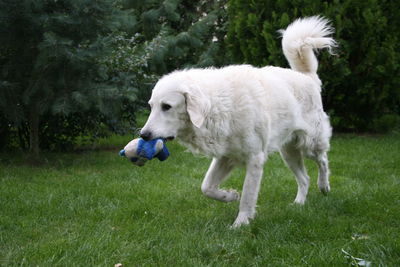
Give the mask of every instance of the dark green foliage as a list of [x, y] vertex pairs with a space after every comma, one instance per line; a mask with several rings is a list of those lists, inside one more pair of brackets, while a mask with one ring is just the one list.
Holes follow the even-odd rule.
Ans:
[[127, 2], [126, 8], [134, 8], [134, 14], [140, 18], [138, 25], [138, 31], [141, 35], [142, 41], [150, 48], [149, 69], [151, 72], [161, 75], [176, 69], [195, 66], [207, 67], [208, 66], [219, 66], [225, 63], [227, 60], [223, 53], [224, 44], [223, 40], [226, 33], [225, 27], [226, 19], [226, 12], [225, 8], [226, 0], [220, 1], [216, 0], [210, 1], [161, 0], [143, 1], [132, 0]]
[[[230, 0], [228, 9], [229, 25], [227, 44], [235, 62], [240, 63], [246, 62], [259, 66], [269, 65], [288, 66], [282, 54], [280, 40], [277, 30], [284, 28], [296, 18], [314, 15], [322, 15], [330, 19], [336, 30], [334, 37], [338, 42], [340, 46], [335, 57], [323, 53], [319, 56], [320, 64], [319, 74], [324, 84], [323, 96], [326, 109], [331, 116], [332, 123], [336, 130], [366, 131], [381, 131], [393, 129], [397, 126], [389, 124], [399, 122], [400, 108], [400, 79], [399, 75], [400, 65], [400, 47], [399, 43], [400, 29], [400, 21], [396, 12], [400, 7], [399, 1], [356, 0], [315, 1], [309, 0], [300, 0], [296, 1], [282, 0], [275, 1], [267, 0], [248, 1], [244, 0]], [[395, 119], [388, 120], [388, 116]]]
[[159, 76], [174, 69], [195, 66], [219, 66], [226, 60], [223, 53], [225, 29], [225, 1], [194, 1], [173, 0], [161, 1], [103, 0], [99, 1], [79, 0], [39, 1], [27, 0], [21, 1], [1, 0], [0, 5], [1, 42], [0, 51], [1, 74], [0, 79], [0, 120], [4, 122], [0, 128], [0, 137], [4, 138], [0, 145], [18, 146], [38, 151], [39, 140], [42, 148], [47, 148], [63, 146], [67, 143], [72, 144], [76, 136], [81, 135], [97, 136], [105, 128], [109, 128], [113, 131], [121, 132], [125, 121], [133, 122], [135, 112], [148, 101], [151, 88]]
[[235, 63], [249, 63], [257, 66], [272, 65], [287, 67], [287, 63], [282, 53], [278, 29], [285, 28], [294, 18], [319, 14], [330, 18], [336, 30], [334, 36], [341, 45], [333, 57], [324, 52], [319, 55], [320, 65], [319, 73], [324, 83], [323, 99], [335, 129], [339, 131], [369, 131], [386, 132], [400, 127], [399, 51], [400, 25], [397, 12], [400, 6], [397, 1], [357, 0], [314, 1], [310, 0], [247, 1], [241, 0], [188, 1], [184, 0], [102, 0], [98, 1], [80, 0], [24, 0], [18, 1], [0, 0], [0, 149], [6, 147], [20, 147], [24, 149], [38, 150], [40, 142], [41, 148], [57, 148], [72, 145], [77, 136], [84, 135], [91, 137], [102, 136], [108, 131], [123, 132], [134, 125], [135, 113], [146, 104], [153, 86], [159, 76], [176, 69], [192, 67], [220, 66]]
[[[94, 135], [98, 133], [102, 124], [114, 128], [121, 125], [123, 103], [134, 102], [136, 90], [132, 83], [130, 74], [109, 70], [103, 59], [110, 53], [112, 46], [112, 33], [119, 30], [127, 29], [133, 26], [134, 20], [126, 19], [126, 13], [115, 7], [113, 1], [108, 0], [94, 1], [81, 0], [49, 1], [43, 0], [39, 1], [27, 0], [21, 1], [1, 0], [0, 5], [0, 24], [1, 28], [0, 57], [1, 68], [0, 79], [0, 116], [6, 123], [1, 125], [0, 133], [6, 137], [13, 133], [23, 137], [28, 132], [30, 138], [19, 138], [20, 147], [26, 147], [28, 142], [31, 150], [37, 153], [40, 141], [42, 148], [50, 148], [56, 143], [69, 143], [77, 136], [83, 134]], [[9, 140], [9, 144], [14, 140]]]

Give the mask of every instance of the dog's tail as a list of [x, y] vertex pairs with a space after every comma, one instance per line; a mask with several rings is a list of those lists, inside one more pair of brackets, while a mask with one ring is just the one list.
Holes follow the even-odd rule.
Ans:
[[327, 48], [331, 54], [333, 54], [332, 49], [337, 46], [337, 44], [334, 39], [328, 36], [334, 32], [334, 28], [330, 24], [328, 20], [319, 16], [313, 16], [304, 18], [298, 19], [288, 26], [286, 30], [282, 30], [278, 31], [282, 34], [282, 45], [284, 54], [292, 69], [303, 73], [309, 75], [315, 79], [320, 83], [320, 81], [317, 75], [318, 62], [313, 50]]

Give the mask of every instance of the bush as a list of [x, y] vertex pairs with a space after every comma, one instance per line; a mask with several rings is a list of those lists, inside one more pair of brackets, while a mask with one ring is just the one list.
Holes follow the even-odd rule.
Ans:
[[389, 120], [382, 114], [389, 114], [400, 115], [400, 46], [400, 20], [397, 19], [400, 8], [400, 2], [396, 1], [358, 0], [346, 0], [324, 1], [302, 0], [291, 1], [287, 0], [258, 0], [254, 1], [238, 0], [230, 0], [228, 8], [229, 28], [228, 27], [227, 45], [234, 61], [238, 63], [248, 63], [260, 66], [269, 65], [288, 66], [282, 54], [279, 35], [276, 31], [285, 27], [296, 18], [314, 15], [322, 15], [330, 19], [336, 30], [334, 37], [338, 42], [340, 46], [335, 57], [323, 53], [319, 56], [320, 64], [319, 74], [323, 83], [323, 97], [326, 111], [330, 114], [334, 130], [345, 131], [380, 131], [377, 127], [381, 127], [383, 122]]
[[400, 116], [396, 114], [385, 114], [380, 117], [376, 119], [372, 122], [372, 130], [379, 133], [389, 133], [393, 131], [398, 130], [400, 129]]

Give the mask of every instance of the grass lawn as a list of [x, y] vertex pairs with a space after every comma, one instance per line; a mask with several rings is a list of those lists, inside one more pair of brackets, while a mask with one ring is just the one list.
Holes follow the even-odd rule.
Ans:
[[[350, 256], [366, 260], [373, 266], [400, 266], [400, 136], [366, 136], [340, 135], [333, 138], [330, 156], [332, 193], [325, 197], [317, 190], [316, 167], [311, 161], [307, 163], [312, 182], [307, 203], [302, 207], [290, 204], [295, 198], [297, 186], [294, 178], [277, 154], [271, 156], [266, 165], [258, 205], [258, 215], [251, 225], [235, 230], [228, 229], [235, 219], [238, 209], [238, 203], [221, 203], [204, 197], [199, 189], [210, 160], [206, 158], [196, 157], [174, 142], [167, 144], [172, 155], [166, 162], [152, 161], [140, 169], [118, 155], [119, 150], [130, 138], [114, 139], [114, 149], [65, 154], [44, 153], [42, 165], [30, 165], [23, 154], [0, 154], [0, 266], [114, 266], [117, 262], [127, 266], [347, 266], [358, 261]], [[244, 170], [237, 169], [223, 187], [241, 189]]]

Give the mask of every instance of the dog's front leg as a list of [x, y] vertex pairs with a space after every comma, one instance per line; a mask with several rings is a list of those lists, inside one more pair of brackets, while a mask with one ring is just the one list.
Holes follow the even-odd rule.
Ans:
[[228, 158], [214, 158], [207, 172], [201, 187], [202, 192], [207, 196], [213, 199], [225, 202], [237, 201], [240, 197], [238, 192], [234, 190], [225, 190], [219, 189], [219, 186], [224, 179], [226, 179], [233, 168], [233, 165]]
[[242, 197], [240, 202], [239, 213], [235, 221], [232, 226], [232, 228], [236, 228], [241, 226], [249, 224], [250, 220], [254, 218], [256, 214], [256, 207], [261, 180], [263, 172], [263, 166], [265, 161], [265, 157], [264, 153], [260, 153], [251, 157], [247, 165], [246, 175], [243, 187]]

